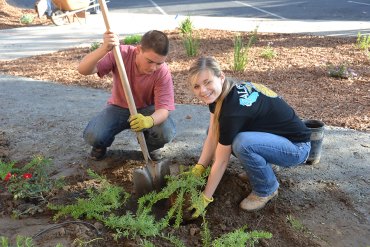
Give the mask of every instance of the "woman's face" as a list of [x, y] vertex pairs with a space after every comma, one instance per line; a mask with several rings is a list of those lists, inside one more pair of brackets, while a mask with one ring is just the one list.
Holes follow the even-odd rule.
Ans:
[[207, 104], [210, 104], [216, 101], [221, 94], [222, 92], [222, 88], [225, 78], [224, 74], [222, 72], [220, 77], [215, 76], [212, 71], [208, 70], [202, 70], [198, 75], [192, 82], [191, 85], [192, 90], [196, 97], [201, 100]]

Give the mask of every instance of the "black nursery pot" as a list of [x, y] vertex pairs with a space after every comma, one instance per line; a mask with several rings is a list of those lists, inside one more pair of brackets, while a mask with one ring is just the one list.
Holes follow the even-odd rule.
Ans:
[[306, 162], [307, 164], [314, 165], [319, 163], [320, 161], [322, 150], [322, 146], [324, 135], [325, 124], [321, 121], [317, 120], [305, 120], [303, 121], [307, 127], [311, 129], [311, 135], [310, 139], [311, 143], [311, 148], [309, 156]]

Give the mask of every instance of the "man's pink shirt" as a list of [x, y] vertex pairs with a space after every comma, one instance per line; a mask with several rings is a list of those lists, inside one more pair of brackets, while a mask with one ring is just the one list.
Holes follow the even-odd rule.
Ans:
[[[156, 110], [159, 109], [175, 110], [174, 99], [174, 93], [172, 77], [170, 71], [165, 63], [160, 66], [160, 68], [153, 73], [149, 75], [139, 73], [135, 64], [136, 52], [135, 53], [136, 47], [127, 45], [121, 45], [120, 49], [131, 89], [134, 98], [135, 104], [138, 109], [154, 104]], [[97, 66], [98, 72], [98, 76], [102, 77], [112, 71], [113, 71], [113, 84], [111, 97], [108, 100], [108, 104], [118, 105], [124, 108], [129, 108], [125, 97], [120, 78], [118, 69], [112, 52], [110, 52], [98, 62]]]

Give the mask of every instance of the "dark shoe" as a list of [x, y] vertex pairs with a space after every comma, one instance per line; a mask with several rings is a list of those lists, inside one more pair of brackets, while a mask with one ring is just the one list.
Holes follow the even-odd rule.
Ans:
[[98, 160], [97, 161], [101, 160], [105, 157], [107, 149], [106, 147], [103, 148], [99, 148], [93, 147], [90, 154], [90, 158], [94, 160]]
[[156, 149], [158, 150], [154, 150], [149, 153], [150, 156], [153, 161], [158, 161], [162, 159], [163, 157], [162, 153], [160, 149]]

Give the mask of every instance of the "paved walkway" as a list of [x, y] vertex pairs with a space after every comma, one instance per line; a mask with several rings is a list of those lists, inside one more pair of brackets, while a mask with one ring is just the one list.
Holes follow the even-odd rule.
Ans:
[[[85, 23], [82, 18], [82, 23], [75, 23], [62, 26], [42, 26], [0, 30], [0, 60], [10, 60], [22, 57], [48, 53], [67, 48], [79, 46], [88, 46], [94, 41], [100, 41], [105, 30], [102, 14], [88, 16]], [[337, 35], [356, 36], [358, 32], [365, 33], [370, 33], [370, 22], [350, 21], [302, 21], [280, 20], [256, 19], [224, 17], [212, 17], [190, 16], [195, 28], [204, 28], [237, 31], [253, 31], [258, 25], [258, 32], [295, 33], [306, 33], [318, 35]], [[113, 10], [109, 15], [110, 22], [112, 30], [122, 36], [137, 33], [143, 33], [151, 29], [168, 30], [177, 28], [185, 16], [178, 16], [151, 14], [143, 14], [121, 13]]]

